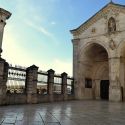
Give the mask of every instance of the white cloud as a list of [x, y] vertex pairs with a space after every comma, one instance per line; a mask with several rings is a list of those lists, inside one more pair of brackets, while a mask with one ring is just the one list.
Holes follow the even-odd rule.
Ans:
[[49, 69], [53, 69], [55, 72], [55, 74], [63, 74], [61, 73], [65, 72], [70, 76], [72, 76], [72, 62], [59, 59], [55, 59], [50, 61], [51, 62], [43, 62], [42, 58], [41, 60], [37, 61], [36, 61], [35, 65], [39, 67], [40, 70], [44, 71], [48, 71]]
[[28, 52], [28, 51], [24, 46], [20, 46], [19, 40], [21, 41], [20, 37], [17, 34], [19, 33], [14, 31], [16, 31], [14, 26], [10, 25], [7, 25], [7, 27], [5, 31], [4, 32], [3, 43], [3, 47], [2, 47], [3, 49], [2, 58], [6, 59], [7, 62], [12, 64], [15, 65], [19, 65], [26, 66], [26, 67], [31, 65], [35, 63], [33, 58], [32, 57], [32, 53]]
[[51, 25], [55, 25], [57, 23], [53, 21], [52, 20]]
[[49, 41], [53, 41], [52, 42], [56, 44], [54, 45], [59, 45], [59, 43], [55, 37], [54, 34], [53, 34], [43, 27], [42, 26], [38, 26], [36, 23], [32, 22], [29, 20], [24, 20], [24, 23], [28, 26], [34, 29], [43, 34], [48, 38], [51, 40]]
[[62, 60], [56, 59], [53, 61], [52, 67], [56, 72], [60, 74], [64, 72], [68, 73], [68, 75], [72, 76], [72, 62]]
[[[2, 57], [6, 59], [6, 61], [13, 64], [14, 65], [21, 65], [27, 67], [32, 65], [33, 64], [34, 64], [39, 67], [39, 69], [46, 71], [52, 68], [54, 71], [55, 69], [55, 73], [59, 73], [60, 74], [64, 72], [68, 73], [68, 75], [72, 76], [72, 63], [70, 61], [66, 61], [62, 59], [62, 60], [60, 59], [50, 60], [48, 63], [45, 59], [43, 62], [43, 59], [36, 60], [33, 58], [32, 57], [32, 53], [29, 53], [25, 50], [27, 49], [20, 46], [19, 46], [18, 42], [19, 40], [21, 41], [18, 36], [17, 38], [18, 31], [17, 33], [15, 27], [10, 27], [13, 25], [7, 25], [7, 29], [5, 30], [3, 49]], [[36, 10], [35, 13], [33, 9], [33, 12], [32, 9], [34, 8], [30, 7], [30, 11], [34, 13], [31, 14], [32, 17], [32, 15], [34, 16], [35, 14], [35, 17], [32, 18], [35, 20], [27, 20], [31, 18], [29, 16], [24, 22], [25, 24], [30, 27], [37, 31], [42, 33], [44, 35], [53, 40], [50, 40], [55, 42], [58, 46], [58, 42], [53, 33], [49, 32], [48, 29], [47, 29], [43, 27], [38, 25], [41, 20], [39, 17], [39, 15], [36, 15]], [[26, 15], [29, 11], [24, 9], [25, 10], [22, 10], [23, 6], [23, 3], [19, 3], [17, 7], [18, 11], [17, 11], [20, 18], [23, 19], [22, 17]], [[53, 21], [52, 20], [51, 24], [54, 25], [57, 23]], [[53, 2], [58, 0], [52, 0]]]
[[44, 28], [40, 26], [40, 27], [28, 20], [25, 20], [25, 23], [32, 28], [34, 28], [36, 30], [49, 37], [53, 37], [53, 34], [52, 34]]
[[4, 39], [3, 44], [4, 42], [3, 46], [3, 50], [2, 57], [8, 62], [13, 64], [14, 65], [19, 65], [23, 66], [28, 67], [34, 64], [39, 67], [40, 70], [46, 71], [50, 69], [56, 70], [55, 71], [55, 73], [60, 74], [64, 72], [68, 73], [68, 75], [72, 76], [72, 62], [59, 59], [50, 60], [52, 61], [50, 62], [45, 62], [47, 61], [42, 59], [36, 60], [33, 59], [31, 54], [26, 52], [24, 48], [20, 47], [17, 43], [18, 42], [18, 38], [16, 38], [16, 34], [12, 31], [12, 29], [8, 27], [8, 30], [5, 31]]

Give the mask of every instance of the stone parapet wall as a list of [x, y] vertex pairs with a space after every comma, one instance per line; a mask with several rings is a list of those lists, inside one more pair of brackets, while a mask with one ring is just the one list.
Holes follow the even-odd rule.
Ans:
[[[42, 72], [41, 70], [38, 70], [38, 67], [34, 65], [31, 66], [27, 68], [17, 66], [19, 67], [13, 67], [12, 65], [8, 65], [8, 64], [5, 60], [1, 58], [0, 65], [0, 74], [1, 72], [0, 79], [0, 105], [20, 104], [33, 104], [45, 102], [64, 101], [76, 99], [74, 97], [74, 86], [74, 79], [68, 76], [65, 72], [59, 75], [55, 74], [55, 71], [51, 69], [46, 72]], [[12, 83], [12, 84], [9, 83], [13, 82]]]

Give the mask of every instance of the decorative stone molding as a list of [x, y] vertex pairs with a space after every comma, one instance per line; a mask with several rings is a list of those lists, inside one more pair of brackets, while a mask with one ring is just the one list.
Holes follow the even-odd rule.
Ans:
[[79, 27], [77, 29], [71, 30], [71, 33], [75, 36], [79, 35], [89, 27], [100, 19], [102, 18], [106, 18], [105, 19], [112, 15], [112, 13], [114, 17], [115, 15], [115, 17], [119, 15], [117, 14], [120, 13], [120, 12], [125, 14], [125, 7], [117, 4], [111, 3], [110, 3], [107, 5], [101, 10], [93, 16]]
[[91, 41], [85, 42], [85, 45], [84, 43], [81, 47], [80, 45], [79, 52], [79, 57], [84, 56], [83, 54], [86, 50], [87, 47], [92, 45], [93, 44], [97, 44], [103, 47], [107, 52], [109, 57], [110, 57], [109, 47], [107, 45], [104, 41], [101, 41], [97, 39], [92, 39]]
[[94, 33], [92, 34], [96, 33], [96, 28], [94, 26], [91, 30], [91, 33]]
[[80, 40], [79, 38], [77, 39], [72, 39], [73, 46], [74, 45], [76, 45], [77, 46]]
[[116, 49], [116, 45], [114, 41], [113, 40], [112, 38], [109, 43], [109, 47], [113, 50]]
[[4, 19], [9, 19], [11, 15], [11, 13], [10, 12], [5, 10], [1, 8], [0, 9], [0, 16], [5, 16], [6, 18]]

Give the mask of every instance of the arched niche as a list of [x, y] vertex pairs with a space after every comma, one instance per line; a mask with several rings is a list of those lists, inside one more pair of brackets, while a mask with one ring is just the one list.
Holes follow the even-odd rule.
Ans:
[[116, 22], [114, 18], [112, 17], [110, 17], [108, 21], [108, 32], [111, 33], [115, 32], [116, 30]]

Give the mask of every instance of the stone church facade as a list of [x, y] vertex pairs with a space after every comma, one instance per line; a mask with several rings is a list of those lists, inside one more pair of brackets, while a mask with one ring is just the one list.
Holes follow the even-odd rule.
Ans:
[[108, 4], [88, 20], [76, 29], [70, 31], [73, 35], [73, 41], [72, 39], [73, 47], [73, 73], [75, 81], [75, 98], [78, 99], [106, 99], [112, 101], [124, 101], [125, 99], [125, 6], [123, 5], [116, 4], [112, 2]]

